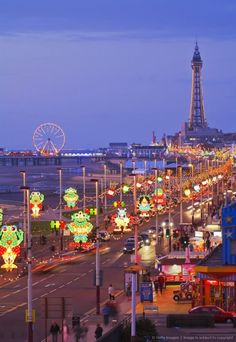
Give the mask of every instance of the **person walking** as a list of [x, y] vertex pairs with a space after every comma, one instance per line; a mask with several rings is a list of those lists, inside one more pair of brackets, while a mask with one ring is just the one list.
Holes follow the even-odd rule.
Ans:
[[111, 283], [108, 288], [108, 293], [110, 301], [115, 300], [114, 291], [114, 289]]
[[50, 333], [52, 337], [52, 342], [57, 342], [58, 338], [58, 334], [60, 333], [60, 329], [57, 323], [55, 322], [57, 321], [53, 321], [51, 326], [50, 329]]
[[158, 278], [158, 286], [160, 290], [161, 295], [163, 290], [163, 289], [165, 281], [165, 280], [163, 275], [159, 275]]
[[104, 320], [104, 325], [108, 325], [109, 323], [109, 318], [111, 311], [109, 306], [108, 303], [106, 303], [103, 308], [102, 311], [103, 316]]
[[62, 332], [63, 336], [63, 342], [68, 342], [69, 338], [69, 327], [66, 322], [66, 320], [63, 320]]
[[84, 322], [83, 321], [81, 328], [80, 342], [86, 342], [87, 340], [87, 338], [88, 328]]
[[101, 337], [103, 333], [103, 329], [98, 322], [95, 332], [95, 336], [96, 340], [100, 338]]

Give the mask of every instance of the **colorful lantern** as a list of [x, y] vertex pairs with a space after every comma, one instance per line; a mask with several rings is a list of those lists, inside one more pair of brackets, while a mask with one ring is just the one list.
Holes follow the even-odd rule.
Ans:
[[199, 192], [200, 191], [200, 187], [199, 184], [197, 184], [193, 186], [194, 190], [194, 191]]
[[50, 220], [50, 225], [51, 229], [60, 229], [58, 228], [64, 229], [66, 225], [65, 221], [61, 220], [62, 221], [56, 220], [52, 220], [51, 222]]
[[0, 267], [7, 270], [5, 271], [12, 271], [12, 270], [17, 268], [17, 267], [14, 263], [14, 262], [16, 258], [20, 253], [20, 244], [23, 240], [24, 236], [24, 232], [20, 229], [16, 228], [18, 227], [14, 225], [5, 225], [1, 227], [0, 234], [0, 255], [2, 255], [4, 262], [4, 264]]
[[65, 191], [65, 195], [63, 197], [66, 203], [65, 209], [78, 209], [77, 204], [79, 197], [75, 188], [69, 187], [71, 188], [66, 189]]
[[92, 231], [93, 227], [92, 223], [88, 221], [90, 218], [88, 214], [81, 212], [83, 211], [78, 211], [80, 212], [75, 213], [71, 216], [72, 220], [72, 222], [67, 225], [69, 229], [74, 236], [74, 241], [76, 246], [77, 245], [83, 247], [83, 245], [88, 245], [88, 234]]
[[114, 196], [115, 193], [114, 190], [110, 189], [107, 191], [107, 195], [111, 197]]
[[156, 207], [158, 211], [162, 210], [166, 203], [166, 199], [162, 188], [157, 188], [156, 190], [155, 188], [154, 194], [152, 199], [153, 203], [157, 204], [156, 205]]
[[39, 217], [39, 213], [42, 208], [42, 204], [44, 200], [44, 195], [39, 192], [32, 192], [30, 195], [30, 207], [32, 211], [32, 214], [30, 214], [34, 217]]

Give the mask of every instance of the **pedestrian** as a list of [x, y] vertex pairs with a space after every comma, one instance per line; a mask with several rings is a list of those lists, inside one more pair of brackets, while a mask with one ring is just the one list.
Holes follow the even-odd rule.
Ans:
[[161, 295], [162, 294], [163, 288], [164, 287], [165, 279], [163, 275], [159, 275], [158, 278], [158, 286], [160, 290]]
[[57, 321], [53, 321], [51, 326], [50, 329], [50, 333], [52, 337], [52, 342], [57, 342], [58, 334], [60, 333], [60, 329], [57, 323], [55, 322]]
[[109, 318], [111, 311], [109, 306], [108, 303], [106, 303], [103, 308], [102, 311], [103, 316], [104, 320], [104, 325], [108, 325], [109, 323]]
[[95, 338], [98, 339], [102, 336], [103, 332], [103, 328], [99, 325], [101, 324], [97, 324], [97, 326], [95, 332]]
[[80, 341], [82, 342], [86, 342], [87, 340], [87, 338], [88, 328], [84, 322], [83, 321], [81, 328], [81, 330], [80, 339], [81, 337]]
[[154, 288], [156, 293], [158, 293], [158, 288], [159, 284], [157, 279], [155, 279], [154, 282]]
[[63, 338], [63, 342], [68, 342], [69, 336], [69, 327], [66, 322], [66, 320], [63, 320], [62, 330]]
[[114, 291], [114, 289], [111, 283], [108, 288], [108, 293], [110, 301], [113, 300], [115, 300]]

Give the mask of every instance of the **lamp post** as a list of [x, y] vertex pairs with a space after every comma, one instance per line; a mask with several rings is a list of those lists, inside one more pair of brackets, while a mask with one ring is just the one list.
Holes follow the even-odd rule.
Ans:
[[122, 191], [123, 177], [123, 165], [121, 161], [120, 163], [120, 202], [122, 202], [123, 196]]
[[100, 315], [100, 262], [99, 243], [99, 208], [98, 189], [98, 179], [91, 179], [91, 182], [94, 182], [95, 184], [96, 198], [96, 265], [95, 276], [96, 294], [96, 314]]
[[[156, 198], [155, 219], [156, 236], [156, 257], [158, 254], [158, 201], [157, 203], [158, 199], [159, 198]], [[155, 176], [155, 190], [153, 191], [157, 191], [157, 184], [158, 170], [157, 168], [153, 168]]]
[[104, 164], [104, 190], [105, 188], [104, 200], [105, 214], [107, 214], [107, 166], [108, 165]]
[[170, 170], [168, 170], [169, 175], [166, 176], [166, 179], [168, 179], [168, 186], [169, 198], [169, 202], [168, 219], [168, 224], [170, 233], [169, 240], [169, 252], [171, 252], [172, 248], [172, 244], [171, 240], [172, 232], [171, 227], [172, 229], [173, 223], [171, 221], [171, 209], [170, 202], [171, 186], [171, 181]]
[[85, 179], [86, 171], [85, 166], [81, 166], [82, 170], [83, 182], [83, 210], [85, 213], [86, 205], [86, 186]]
[[[59, 201], [59, 219], [61, 222], [62, 218], [62, 169], [60, 168], [58, 168], [59, 176], [59, 194], [60, 198]], [[60, 229], [60, 251], [63, 251], [63, 231], [64, 230]]]
[[[23, 195], [23, 218], [24, 236], [24, 243], [23, 241], [24, 249], [24, 257], [26, 258], [27, 240], [27, 234], [26, 217], [27, 204], [26, 201], [26, 194], [24, 190]], [[20, 172], [20, 176], [21, 174], [23, 178], [23, 187], [26, 187], [26, 172], [25, 170], [21, 170]]]
[[[194, 203], [193, 194], [192, 195], [192, 226], [194, 223]], [[191, 167], [191, 177], [193, 180], [194, 172], [194, 165], [191, 163], [187, 165], [190, 167]], [[193, 191], [191, 192], [193, 193]]]
[[180, 186], [179, 193], [180, 209], [180, 224], [183, 224], [183, 209], [182, 194], [182, 166], [180, 166], [179, 169], [179, 188]]
[[25, 194], [26, 199], [27, 215], [27, 225], [28, 229], [27, 233], [28, 237], [27, 246], [27, 258], [28, 270], [27, 289], [27, 298], [28, 318], [28, 342], [33, 342], [33, 326], [32, 305], [32, 237], [31, 232], [30, 211], [30, 188], [22, 185], [21, 189]]

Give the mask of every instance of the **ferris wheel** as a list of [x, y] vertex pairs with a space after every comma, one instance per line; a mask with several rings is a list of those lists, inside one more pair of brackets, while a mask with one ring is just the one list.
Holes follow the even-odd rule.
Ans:
[[63, 148], [65, 144], [65, 136], [64, 132], [61, 127], [56, 124], [52, 123], [44, 123], [37, 127], [33, 135], [33, 143], [35, 148], [40, 154], [45, 155], [58, 155], [58, 154]]

